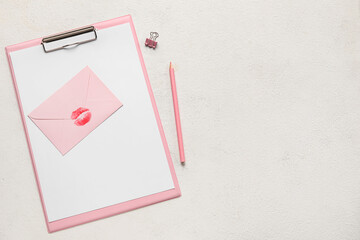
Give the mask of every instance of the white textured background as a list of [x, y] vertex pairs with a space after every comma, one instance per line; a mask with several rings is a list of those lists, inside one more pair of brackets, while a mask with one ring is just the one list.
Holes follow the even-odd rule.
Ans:
[[[87, 239], [165, 239], [221, 239], [278, 240], [299, 239], [303, 240], [360, 239], [360, 11], [359, 0], [296, 1], [282, 0], [164, 1], [156, 0], [139, 1], [105, 0], [87, 1], [40, 1], [0, 0], [0, 47], [132, 13], [138, 36], [142, 44], [150, 31], [159, 31], [158, 49], [142, 48], [146, 64], [183, 194], [180, 198], [51, 234], [47, 232], [4, 50], [0, 57], [0, 239]], [[170, 59], [175, 63], [187, 162], [185, 167], [180, 166], [178, 153], [168, 70]]]

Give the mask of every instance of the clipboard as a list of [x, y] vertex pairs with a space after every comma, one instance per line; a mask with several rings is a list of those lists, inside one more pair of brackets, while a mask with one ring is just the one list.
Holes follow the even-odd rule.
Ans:
[[[174, 198], [179, 197], [181, 193], [155, 101], [131, 16], [128, 15], [48, 37], [40, 38], [14, 45], [5, 48], [16, 94], [26, 138], [48, 231], [50, 233]], [[90, 67], [113, 93], [124, 105], [100, 125], [64, 156], [60, 154], [46, 137], [28, 117], [29, 113], [86, 66]]]

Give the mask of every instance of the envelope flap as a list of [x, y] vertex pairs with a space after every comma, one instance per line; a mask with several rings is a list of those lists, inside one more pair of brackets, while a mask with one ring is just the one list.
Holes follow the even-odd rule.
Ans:
[[96, 75], [97, 74], [93, 73], [91, 69], [89, 69], [91, 77], [90, 76], [89, 85], [87, 100], [87, 104], [89, 103], [91, 104], [95, 102], [99, 103], [104, 104], [104, 102], [112, 102], [114, 101], [119, 102], [117, 98], [115, 96], [105, 85]]
[[89, 78], [91, 70], [87, 67], [82, 70], [68, 82], [51, 96], [32, 112], [29, 115], [30, 118], [40, 120], [63, 119], [70, 119], [73, 111], [87, 103], [86, 100], [89, 83]]

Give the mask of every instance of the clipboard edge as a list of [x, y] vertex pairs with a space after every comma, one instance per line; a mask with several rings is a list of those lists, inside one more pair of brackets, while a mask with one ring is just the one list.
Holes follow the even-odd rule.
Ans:
[[51, 233], [67, 229], [98, 220], [124, 213], [161, 202], [176, 198], [181, 196], [181, 193], [179, 189], [174, 188], [169, 190], [162, 192], [157, 193], [136, 199], [131, 200], [121, 203], [116, 204], [84, 213], [51, 222], [49, 224], [48, 232]]

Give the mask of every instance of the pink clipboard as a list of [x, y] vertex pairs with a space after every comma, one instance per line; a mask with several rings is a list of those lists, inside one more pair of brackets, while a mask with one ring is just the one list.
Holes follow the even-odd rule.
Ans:
[[35, 175], [36, 180], [45, 218], [47, 227], [49, 233], [65, 229], [71, 227], [107, 217], [125, 212], [142, 207], [181, 196], [181, 194], [178, 182], [163, 129], [147, 73], [132, 19], [130, 15], [121, 17], [110, 20], [92, 24], [97, 30], [105, 29], [111, 27], [127, 23], [131, 24], [130, 25], [136, 47], [149, 94], [157, 123], [158, 128], [161, 138], [172, 178], [174, 184], [174, 188], [169, 190], [128, 201], [80, 214], [73, 216], [50, 222], [49, 222], [38, 175], [30, 140], [27, 128], [24, 114], [15, 76], [10, 53], [16, 51], [39, 45], [42, 43], [42, 38], [32, 40], [18, 44], [9, 46], [5, 48], [16, 94], [21, 115], [24, 129]]

